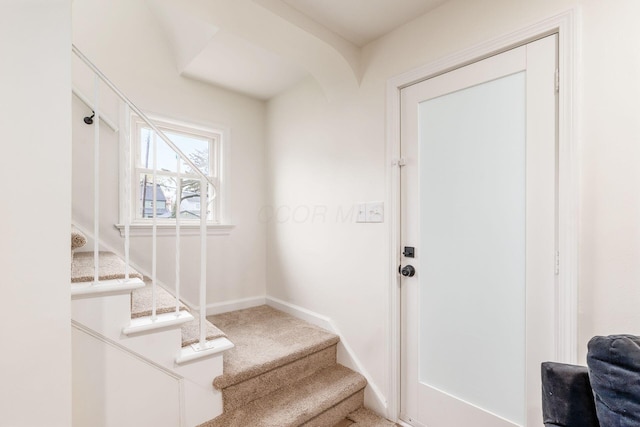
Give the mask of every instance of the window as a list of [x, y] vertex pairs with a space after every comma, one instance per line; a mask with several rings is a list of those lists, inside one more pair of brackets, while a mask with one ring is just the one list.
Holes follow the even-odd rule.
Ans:
[[[154, 195], [156, 217], [159, 223], [167, 225], [175, 224], [175, 218], [179, 215], [182, 223], [186, 225], [190, 222], [199, 223], [200, 217], [201, 184], [200, 177], [189, 163], [179, 157], [174, 150], [141, 119], [134, 117], [131, 124], [132, 142], [132, 181], [130, 206], [132, 210], [132, 224], [139, 225], [149, 224], [154, 214]], [[221, 176], [222, 132], [161, 121], [152, 122], [179, 148], [195, 167], [210, 178], [214, 185], [209, 184], [207, 214], [208, 224], [221, 224]], [[156, 182], [154, 182], [154, 157], [156, 166]]]

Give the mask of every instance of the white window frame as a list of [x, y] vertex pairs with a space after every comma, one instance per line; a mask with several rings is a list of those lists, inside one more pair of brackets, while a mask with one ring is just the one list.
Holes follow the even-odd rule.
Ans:
[[[215, 129], [172, 120], [164, 118], [151, 118], [152, 123], [162, 131], [185, 134], [210, 140], [209, 153], [210, 162], [209, 167], [210, 177], [214, 185], [214, 190], [209, 189], [209, 201], [215, 190], [215, 197], [211, 203], [211, 215], [207, 221], [207, 235], [227, 235], [235, 227], [225, 222], [226, 218], [225, 211], [226, 203], [225, 174], [226, 170], [225, 147], [228, 137], [228, 131], [221, 129]], [[151, 236], [152, 218], [141, 218], [139, 212], [142, 208], [139, 191], [139, 175], [145, 171], [140, 162], [140, 132], [142, 128], [149, 127], [141, 118], [132, 114], [129, 120], [129, 126], [121, 126], [120, 129], [131, 129], [128, 136], [131, 140], [130, 165], [131, 169], [130, 178], [130, 199], [128, 205], [130, 209], [130, 232], [132, 236]], [[127, 143], [125, 135], [120, 135], [120, 190], [119, 194], [120, 206], [119, 222], [116, 226], [124, 236], [125, 208], [125, 193], [124, 189], [125, 177], [125, 148]], [[186, 235], [199, 235], [200, 219], [180, 218], [181, 234]], [[158, 235], [175, 235], [175, 218], [156, 218]], [[177, 172], [169, 172], [157, 171], [157, 175], [177, 176]], [[183, 180], [186, 176], [199, 180], [200, 175], [180, 173]], [[163, 140], [158, 137], [158, 144]]]

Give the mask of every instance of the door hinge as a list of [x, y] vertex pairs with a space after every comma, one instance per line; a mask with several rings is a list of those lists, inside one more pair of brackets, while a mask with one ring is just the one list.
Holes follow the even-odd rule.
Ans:
[[555, 275], [559, 275], [560, 265], [560, 256], [559, 251], [556, 251], [555, 254], [555, 265], [554, 269]]
[[554, 76], [555, 90], [556, 93], [559, 93], [560, 85], [560, 78], [559, 69], [556, 68]]
[[401, 167], [406, 165], [406, 161], [403, 157], [393, 160], [392, 165], [396, 166]]

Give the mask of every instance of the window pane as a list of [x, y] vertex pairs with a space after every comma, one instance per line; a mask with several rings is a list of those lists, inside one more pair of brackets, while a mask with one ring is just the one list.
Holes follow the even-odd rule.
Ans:
[[[198, 168], [203, 173], [209, 175], [211, 162], [210, 143], [209, 139], [186, 134], [178, 133], [165, 130], [164, 133]], [[177, 165], [178, 155], [160, 137], [156, 137], [156, 142], [158, 151], [157, 160], [157, 166], [158, 170], [177, 172]], [[139, 166], [146, 168], [153, 168], [153, 132], [147, 128], [141, 128], [140, 137], [140, 149]], [[185, 161], [181, 161], [180, 169], [182, 173], [195, 173], [192, 169]]]
[[191, 179], [186, 179], [182, 181], [182, 194], [180, 200], [180, 218], [185, 218], [189, 219], [200, 218], [200, 181]]
[[170, 177], [157, 177], [157, 185], [153, 186], [153, 174], [140, 174], [138, 189], [138, 200], [136, 217], [141, 218], [153, 218], [153, 192], [155, 187], [156, 195], [156, 203], [157, 209], [156, 214], [157, 218], [167, 218], [174, 217], [174, 213], [171, 208], [172, 204], [172, 200], [175, 200], [175, 179]]
[[[210, 140], [185, 134], [182, 134], [165, 131], [165, 133], [171, 140], [195, 165], [203, 174], [210, 175]], [[183, 161], [181, 165], [181, 172], [192, 173], [192, 168]]]

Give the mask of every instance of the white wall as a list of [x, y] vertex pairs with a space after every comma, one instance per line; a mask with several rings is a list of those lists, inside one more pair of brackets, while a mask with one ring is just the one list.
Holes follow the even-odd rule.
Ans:
[[[542, 20], [573, 6], [582, 13], [582, 60], [578, 72], [583, 77], [580, 89], [582, 118], [578, 116], [581, 154], [580, 292], [579, 353], [583, 361], [588, 339], [596, 333], [640, 333], [640, 286], [640, 264], [633, 262], [640, 257], [640, 171], [638, 167], [640, 114], [640, 53], [631, 41], [640, 39], [640, 29], [634, 22], [640, 11], [640, 4], [633, 0], [600, 1], [596, 0], [541, 0], [533, 2], [504, 0], [452, 1], [363, 48], [364, 77], [359, 87], [337, 99], [325, 100], [321, 87], [309, 80], [271, 100], [268, 105], [268, 170], [271, 204], [281, 213], [268, 223], [267, 294], [332, 318], [378, 386], [388, 391], [388, 349], [385, 343], [388, 307], [388, 236], [385, 224], [356, 224], [352, 216], [345, 221], [336, 213], [349, 210], [356, 202], [385, 200], [385, 86], [388, 78]], [[315, 207], [327, 215], [304, 216]], [[286, 215], [297, 210], [298, 218]]]
[[640, 28], [635, 17], [640, 16], [640, 3], [633, 0], [618, 0], [606, 3], [595, 0], [583, 0], [583, 44], [582, 67], [583, 90], [582, 95], [582, 177], [580, 245], [580, 342], [584, 355], [587, 341], [595, 334], [629, 333], [640, 334], [640, 228], [640, 119], [640, 51], [634, 46], [640, 38]]
[[[257, 219], [260, 208], [265, 202], [264, 189], [264, 135], [265, 103], [179, 76], [171, 48], [153, 15], [143, 0], [75, 0], [73, 6], [74, 43], [143, 111], [176, 120], [212, 127], [221, 126], [229, 130], [231, 139], [227, 143], [229, 178], [229, 222], [236, 226], [228, 236], [211, 236], [208, 241], [208, 304], [265, 295], [265, 225]], [[73, 109], [74, 155], [73, 170], [74, 221], [92, 229], [92, 193], [91, 170], [93, 128], [84, 124], [82, 119], [90, 110], [74, 98]], [[118, 152], [117, 135], [103, 125], [101, 129], [102, 239], [113, 247], [122, 248], [122, 239], [112, 225], [118, 222]], [[182, 293], [188, 302], [198, 305], [199, 261], [199, 239], [195, 236], [183, 238]], [[175, 244], [173, 237], [159, 237], [159, 256], [158, 279], [168, 285], [173, 285], [174, 276]], [[147, 271], [151, 271], [151, 238], [135, 236], [132, 240], [131, 258]], [[106, 99], [108, 113], [117, 122], [117, 111], [111, 99]], [[74, 66], [74, 82], [84, 80], [81, 68]], [[85, 91], [92, 94], [90, 86]]]
[[70, 67], [71, 17], [69, 0], [5, 0], [0, 5], [0, 57], [3, 63], [0, 78], [0, 124], [3, 152], [0, 158], [0, 186], [4, 201], [1, 215], [0, 246], [4, 313], [0, 333], [3, 351], [0, 373], [0, 410], [2, 425], [27, 427], [32, 426], [68, 427], [71, 423], [71, 364], [69, 275], [70, 255], [69, 247], [71, 190]]

